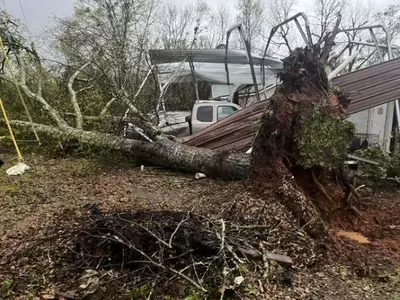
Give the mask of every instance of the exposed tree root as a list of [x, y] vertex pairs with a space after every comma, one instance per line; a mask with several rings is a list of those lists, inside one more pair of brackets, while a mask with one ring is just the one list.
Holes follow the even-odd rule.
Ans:
[[[284, 85], [270, 100], [270, 104], [261, 120], [261, 127], [253, 145], [253, 149], [250, 176], [255, 186], [266, 189], [271, 188], [276, 191], [278, 198], [296, 217], [308, 232], [313, 236], [323, 236], [327, 234], [329, 215], [332, 207], [344, 207], [343, 192], [347, 189], [358, 201], [360, 197], [345, 175], [342, 168], [339, 173], [340, 180], [332, 180], [331, 174], [335, 174], [334, 168], [341, 159], [343, 149], [331, 149], [312, 139], [310, 143], [316, 154], [302, 152], [304, 127], [314, 114], [317, 107], [319, 113], [317, 120], [326, 119], [336, 125], [340, 122], [340, 113], [350, 102], [344, 94], [334, 95], [330, 94], [328, 80], [318, 56], [307, 49], [298, 49], [285, 60], [285, 68], [280, 75]], [[337, 127], [339, 131], [337, 135], [338, 142], [346, 139], [349, 131]], [[315, 155], [322, 159], [329, 159], [333, 156], [329, 153], [336, 153], [338, 158], [335, 162], [319, 161], [314, 160]], [[312, 137], [316, 130], [332, 130], [330, 127], [319, 129], [313, 127], [305, 134]], [[316, 175], [316, 169], [325, 181], [320, 181]], [[336, 137], [328, 135], [327, 139], [330, 143]], [[316, 145], [321, 144], [321, 148], [315, 149]], [[307, 164], [302, 164], [307, 156]], [[308, 177], [311, 182], [304, 183]], [[296, 181], [304, 182], [299, 186]], [[323, 201], [319, 195], [327, 200]], [[336, 141], [331, 144], [336, 146]]]
[[332, 201], [332, 199], [329, 195], [324, 187], [318, 180], [315, 174], [314, 170], [311, 169], [311, 173], [313, 181], [316, 186], [321, 193], [330, 201]]

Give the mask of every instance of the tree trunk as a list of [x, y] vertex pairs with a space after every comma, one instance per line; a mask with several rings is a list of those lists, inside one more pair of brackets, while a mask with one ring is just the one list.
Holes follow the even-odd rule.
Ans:
[[[215, 151], [207, 149], [198, 148], [185, 145], [165, 139], [161, 139], [151, 143], [144, 141], [123, 138], [114, 135], [77, 129], [69, 127], [61, 129], [46, 125], [38, 124], [34, 124], [36, 130], [56, 138], [65, 139], [77, 139], [80, 143], [87, 144], [108, 149], [120, 150], [134, 155], [137, 159], [154, 164], [159, 164], [168, 167], [179, 169], [190, 172], [202, 172], [208, 176], [229, 179], [240, 179], [247, 178], [249, 172], [250, 160], [250, 155], [239, 153]], [[25, 127], [31, 125], [27, 122], [19, 121], [11, 121], [14, 126]]]

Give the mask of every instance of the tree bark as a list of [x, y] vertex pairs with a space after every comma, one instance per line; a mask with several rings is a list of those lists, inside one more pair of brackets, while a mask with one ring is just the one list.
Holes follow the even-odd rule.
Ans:
[[[188, 146], [165, 139], [161, 139], [152, 143], [144, 141], [123, 138], [110, 134], [83, 130], [70, 127], [61, 129], [46, 125], [38, 124], [34, 124], [37, 131], [51, 136], [55, 138], [66, 139], [77, 139], [80, 143], [87, 144], [108, 149], [119, 150], [131, 154], [136, 158], [142, 161], [191, 172], [202, 172], [208, 176], [227, 179], [242, 179], [247, 178], [249, 172], [250, 160], [250, 155], [241, 153], [216, 151]], [[29, 122], [19, 121], [12, 121], [12, 125], [23, 127], [30, 126]]]

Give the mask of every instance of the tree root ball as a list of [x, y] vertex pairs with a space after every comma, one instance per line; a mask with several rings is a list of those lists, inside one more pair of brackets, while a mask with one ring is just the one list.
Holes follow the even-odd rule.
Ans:
[[318, 57], [318, 53], [312, 52], [308, 49], [296, 49], [284, 62], [284, 69], [280, 75], [282, 86], [270, 100], [269, 105], [261, 120], [260, 127], [253, 145], [250, 177], [257, 190], [261, 192], [265, 189], [273, 189], [281, 202], [291, 211], [308, 233], [314, 236], [326, 236], [330, 212], [338, 207], [343, 206], [346, 192], [351, 192], [351, 186], [343, 174], [342, 165], [347, 153], [348, 147], [354, 135], [354, 126], [341, 118], [342, 114], [349, 103], [348, 97], [339, 91], [329, 87], [327, 77], [323, 66]]

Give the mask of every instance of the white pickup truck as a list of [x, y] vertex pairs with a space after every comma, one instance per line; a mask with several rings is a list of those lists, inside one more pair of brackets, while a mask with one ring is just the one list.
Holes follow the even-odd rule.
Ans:
[[[167, 112], [159, 116], [160, 126], [162, 131], [167, 134], [176, 135], [182, 137], [194, 134], [232, 114], [241, 109], [242, 109], [239, 105], [229, 102], [224, 101], [200, 100], [193, 105], [191, 112], [187, 111], [181, 111]], [[127, 123], [124, 132], [124, 136], [130, 138], [135, 138], [137, 133], [133, 124]]]
[[190, 134], [195, 134], [200, 131], [209, 126], [217, 122], [241, 109], [239, 105], [229, 102], [224, 101], [220, 101], [200, 100], [193, 105], [192, 111], [191, 115], [187, 116], [186, 120], [189, 124]]

